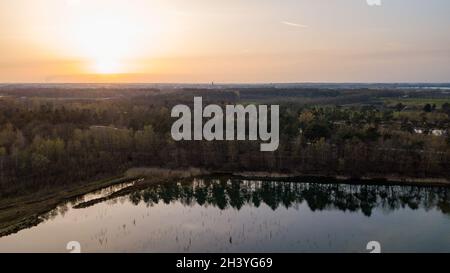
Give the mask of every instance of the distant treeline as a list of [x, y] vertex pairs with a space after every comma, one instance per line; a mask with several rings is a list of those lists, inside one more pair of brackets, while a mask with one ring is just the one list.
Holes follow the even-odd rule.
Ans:
[[[106, 88], [101, 90], [43, 89], [0, 89], [0, 195], [6, 195], [34, 186], [83, 181], [119, 174], [131, 167], [152, 166], [169, 168], [198, 167], [218, 171], [265, 171], [329, 175], [366, 176], [450, 177], [450, 107], [448, 103], [438, 106], [426, 103], [429, 98], [449, 98], [445, 93], [438, 91], [361, 90], [279, 89], [204, 90], [198, 89], [172, 90], [141, 89], [137, 90], [110, 89]], [[192, 104], [194, 96], [202, 96], [205, 103], [229, 104], [248, 103], [280, 104], [280, 148], [274, 153], [260, 153], [258, 142], [240, 141], [208, 142], [204, 141], [174, 142], [169, 133], [174, 120], [170, 116], [171, 107], [179, 103]], [[383, 102], [383, 98], [421, 97], [417, 94], [423, 94], [424, 105], [407, 108], [401, 104], [390, 106]]]

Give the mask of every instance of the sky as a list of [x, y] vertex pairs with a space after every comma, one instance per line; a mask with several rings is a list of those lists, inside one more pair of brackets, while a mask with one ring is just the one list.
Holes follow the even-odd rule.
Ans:
[[45, 83], [60, 82], [124, 82], [231, 83], [333, 82], [450, 82], [450, 0], [382, 0], [381, 6], [369, 6], [365, 0], [100, 0], [0, 0], [0, 83], [21, 82]]

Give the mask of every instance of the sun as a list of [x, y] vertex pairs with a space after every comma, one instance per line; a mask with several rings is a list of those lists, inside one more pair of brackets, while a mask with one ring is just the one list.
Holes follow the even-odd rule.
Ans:
[[120, 63], [114, 60], [97, 60], [94, 65], [94, 72], [95, 72], [99, 74], [116, 74], [121, 73], [121, 70]]
[[89, 64], [88, 70], [92, 73], [101, 74], [111, 74], [124, 73], [127, 69], [124, 64], [124, 60], [130, 57], [133, 52], [133, 47], [136, 43], [135, 35], [137, 27], [129, 17], [106, 13], [102, 14], [101, 13], [91, 17], [85, 17], [76, 27], [74, 32], [75, 38], [75, 42], [78, 46], [79, 50]]
[[[101, 75], [114, 74], [122, 76], [147, 72], [151, 60], [168, 51], [172, 44], [169, 40], [167, 33], [172, 33], [174, 19], [171, 14], [159, 13], [160, 9], [158, 5], [149, 4], [148, 9], [141, 8], [137, 5], [125, 5], [123, 1], [106, 1], [65, 0], [67, 4], [67, 13], [64, 19], [64, 24], [60, 27], [58, 41], [61, 40], [61, 45], [54, 45], [56, 49], [76, 64], [73, 69], [74, 73], [86, 75], [97, 74]], [[99, 2], [109, 2], [106, 6]]]

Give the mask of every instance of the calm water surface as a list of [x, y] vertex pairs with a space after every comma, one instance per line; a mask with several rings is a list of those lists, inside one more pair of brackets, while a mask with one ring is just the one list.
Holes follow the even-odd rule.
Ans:
[[84, 208], [73, 208], [76, 204], [106, 196], [112, 192], [129, 185], [120, 185], [87, 195], [77, 200], [61, 205], [49, 214], [42, 216], [45, 220], [37, 226], [0, 238], [0, 252], [67, 252], [66, 245], [69, 241], [79, 241], [83, 252], [296, 252], [367, 252], [366, 245], [369, 241], [379, 241], [384, 252], [450, 252], [450, 202], [449, 189], [406, 186], [388, 186], [248, 181], [224, 179], [197, 179], [188, 182], [153, 185], [144, 190], [106, 201]]

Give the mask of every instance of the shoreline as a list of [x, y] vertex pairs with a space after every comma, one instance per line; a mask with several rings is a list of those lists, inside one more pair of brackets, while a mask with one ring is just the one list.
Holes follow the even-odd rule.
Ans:
[[348, 184], [385, 185], [431, 187], [439, 187], [450, 188], [450, 180], [442, 178], [414, 178], [390, 176], [379, 178], [375, 176], [368, 176], [360, 178], [353, 178], [345, 176], [310, 175], [295, 173], [288, 174], [284, 173], [258, 172], [211, 172], [203, 170], [194, 169], [184, 170], [171, 170], [152, 168], [139, 168], [130, 170], [123, 176], [94, 181], [84, 184], [79, 183], [69, 186], [69, 189], [61, 189], [57, 188], [19, 197], [0, 201], [0, 238], [9, 235], [19, 232], [21, 230], [33, 227], [44, 221], [41, 216], [56, 208], [59, 204], [84, 195], [104, 188], [122, 183], [137, 181], [134, 185], [123, 189], [104, 197], [86, 202], [83, 202], [73, 207], [81, 208], [85, 206], [93, 205], [99, 202], [135, 191], [144, 188], [149, 184], [154, 183], [162, 183], [176, 179], [186, 179], [198, 177], [214, 177], [225, 176], [236, 179], [249, 180], [307, 183]]
[[115, 177], [93, 181], [83, 184], [78, 183], [74, 185], [68, 186], [70, 188], [62, 190], [58, 188], [50, 190], [46, 189], [40, 192], [14, 198], [9, 198], [0, 201], [0, 238], [17, 232], [23, 229], [30, 228], [37, 225], [43, 221], [41, 216], [55, 209], [58, 205], [89, 193], [111, 186], [132, 181], [136, 179], [122, 176], [119, 177], [115, 176]]
[[[378, 185], [417, 186], [442, 187], [450, 187], [450, 180], [443, 178], [416, 178], [412, 177], [390, 176], [383, 177], [377, 176], [368, 176], [353, 178], [349, 176], [339, 175], [321, 175], [315, 174], [287, 173], [256, 172], [224, 172], [222, 173], [218, 172], [212, 174], [225, 175], [230, 175], [237, 178], [252, 180], [262, 180], [266, 181], [271, 180], [277, 181], [294, 182], [323, 183], [330, 183], [330, 181], [345, 184], [371, 184]], [[315, 181], [303, 181], [309, 179]]]

